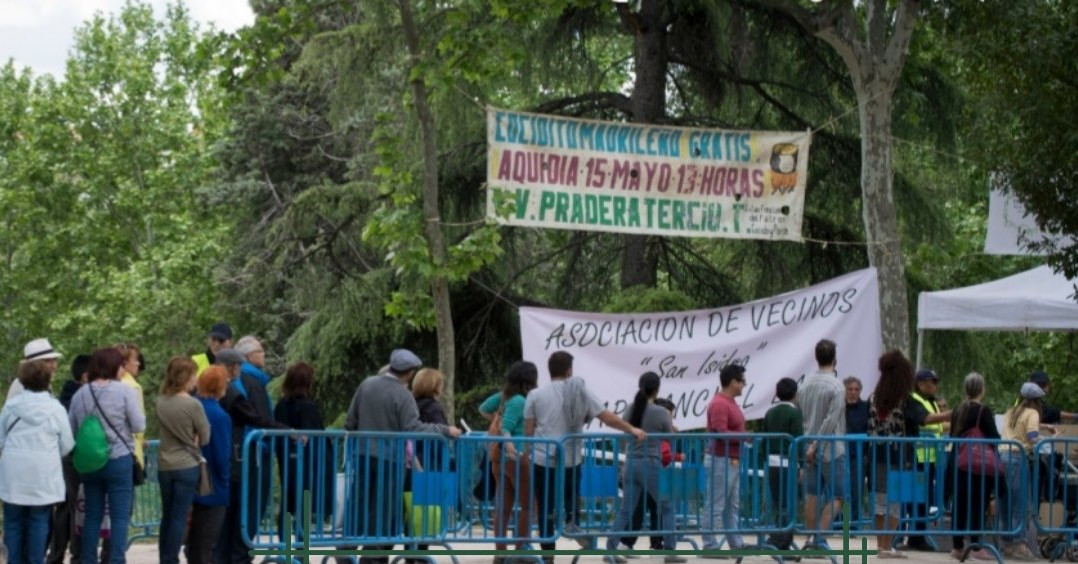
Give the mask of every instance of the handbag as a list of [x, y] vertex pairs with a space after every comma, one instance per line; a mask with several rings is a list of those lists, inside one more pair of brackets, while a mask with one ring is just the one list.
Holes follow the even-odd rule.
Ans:
[[194, 457], [198, 459], [199, 469], [199, 478], [196, 487], [196, 494], [201, 497], [212, 495], [214, 492], [214, 488], [208, 467], [208, 463], [198, 448], [193, 448], [188, 445], [184, 445]]
[[132, 446], [125, 441], [120, 433], [104, 413], [91, 386], [90, 392], [96, 406], [102, 417], [116, 435], [119, 440], [127, 447], [132, 456], [132, 480], [133, 486], [139, 486], [145, 483], [146, 479], [146, 474], [143, 465], [138, 459]]
[[210, 478], [207, 461], [203, 458], [200, 458], [199, 465], [199, 471], [200, 473], [196, 491], [198, 495], [203, 497], [211, 495], [214, 493], [214, 489], [211, 477]]
[[[1004, 475], [1004, 465], [992, 445], [984, 443], [964, 443], [959, 448], [957, 458], [958, 469], [972, 474], [998, 477]], [[984, 434], [980, 431], [979, 426], [975, 425], [961, 434], [961, 438], [976, 439], [985, 439]], [[976, 420], [980, 421], [980, 411]]]

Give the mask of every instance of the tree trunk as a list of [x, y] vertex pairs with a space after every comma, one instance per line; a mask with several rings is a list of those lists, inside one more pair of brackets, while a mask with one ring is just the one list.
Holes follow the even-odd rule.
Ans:
[[[435, 270], [430, 282], [435, 314], [439, 361], [438, 365], [445, 378], [445, 385], [442, 397], [449, 421], [454, 421], [455, 339], [448, 281], [444, 274], [446, 263], [446, 251], [440, 217], [437, 143], [435, 121], [429, 105], [427, 89], [423, 78], [418, 73], [412, 82], [413, 103], [421, 128], [424, 174], [423, 210], [425, 219], [425, 235]], [[411, 0], [399, 0], [402, 25], [413, 69], [418, 65], [422, 57], [419, 35], [412, 13]]]
[[[665, 116], [667, 57], [666, 34], [663, 16], [666, 0], [642, 0], [639, 11], [634, 14], [621, 14], [635, 34], [634, 58], [635, 62], [635, 79], [631, 102], [633, 110], [632, 122], [653, 123], [661, 121]], [[639, 285], [654, 288], [657, 278], [657, 257], [653, 244], [649, 244], [649, 237], [641, 235], [623, 235], [621, 285], [623, 289]]]
[[767, 4], [775, 5], [792, 15], [804, 26], [835, 48], [849, 70], [857, 97], [862, 141], [862, 202], [869, 262], [878, 272], [882, 343], [885, 349], [898, 349], [910, 356], [909, 306], [897, 215], [893, 195], [892, 128], [892, 99], [903, 69], [920, 4], [920, 0], [902, 0], [892, 5], [886, 0], [865, 0], [863, 20], [854, 10], [853, 4], [831, 5], [827, 17], [814, 21], [802, 7], [783, 0], [762, 0]]
[[[910, 354], [908, 301], [897, 214], [893, 199], [892, 125], [892, 97], [893, 85], [882, 85], [872, 81], [864, 82], [854, 79], [859, 105], [860, 128], [862, 135], [862, 202], [869, 264], [877, 268], [880, 297], [881, 335], [885, 350], [898, 349]], [[874, 94], [886, 90], [887, 94]]]

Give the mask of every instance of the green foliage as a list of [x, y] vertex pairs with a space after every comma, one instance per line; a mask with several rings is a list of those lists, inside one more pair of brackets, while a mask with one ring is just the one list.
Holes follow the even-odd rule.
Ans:
[[[199, 30], [178, 6], [157, 21], [146, 5], [132, 4], [114, 17], [96, 17], [81, 27], [65, 79], [37, 78], [8, 64], [0, 69], [0, 366], [13, 367], [25, 340], [46, 335], [67, 355], [123, 339], [142, 343], [151, 363], [143, 385], [150, 391], [169, 354], [195, 352], [209, 323], [224, 317], [240, 332], [262, 336], [274, 374], [298, 359], [316, 366], [318, 398], [329, 420], [345, 409], [357, 382], [385, 363], [391, 349], [406, 345], [436, 364], [431, 280], [449, 281], [458, 354], [456, 407], [467, 419], [521, 352], [516, 307], [527, 305], [614, 312], [685, 310], [744, 302], [808, 285], [867, 265], [860, 185], [861, 159], [855, 97], [843, 62], [834, 50], [776, 12], [741, 2], [663, 1], [667, 78], [665, 121], [682, 126], [814, 131], [804, 222], [805, 243], [655, 238], [658, 289], [619, 290], [622, 238], [611, 234], [499, 227], [485, 217], [485, 104], [609, 120], [631, 120], [635, 64], [633, 29], [609, 0], [413, 2], [422, 56], [409, 57], [396, 2], [257, 0], [255, 24], [230, 35]], [[987, 173], [1001, 169], [1047, 224], [1072, 233], [1074, 153], [1074, 101], [1074, 3], [961, 0], [925, 6], [894, 101], [895, 196], [912, 306], [918, 292], [982, 282], [1029, 267], [1036, 261], [982, 255]], [[1003, 407], [1017, 382], [1033, 368], [1047, 368], [1059, 391], [1074, 383], [1074, 335], [933, 333], [926, 337], [925, 362], [941, 371], [947, 396], [957, 400], [960, 377], [973, 368], [987, 374], [994, 407]], [[437, 220], [422, 212], [422, 144], [409, 81], [424, 82], [435, 119], [440, 198]], [[424, 229], [436, 220], [446, 243], [446, 263], [436, 265]], [[501, 214], [509, 213], [514, 201], [494, 199]]]
[[3, 341], [0, 366], [13, 367], [25, 340], [47, 335], [69, 360], [78, 353], [125, 340], [141, 344], [150, 365], [143, 386], [152, 391], [168, 356], [199, 350], [205, 328], [215, 319], [216, 286], [212, 272], [227, 249], [229, 217], [206, 203], [205, 190], [217, 164], [210, 150], [227, 128], [223, 95], [214, 77], [217, 70], [203, 54], [209, 37], [194, 24], [181, 6], [171, 6], [158, 20], [148, 4], [131, 3], [114, 16], [97, 15], [78, 29], [63, 81], [16, 72], [9, 63], [3, 70], [0, 104], [5, 130], [0, 146], [0, 246], [5, 260], [0, 265], [0, 337]]
[[[976, 102], [968, 115], [972, 123], [971, 144], [988, 171], [1002, 173], [1008, 186], [1035, 217], [1042, 228], [1052, 233], [1078, 235], [1078, 204], [1073, 196], [1078, 190], [1078, 132], [1071, 126], [1078, 118], [1078, 61], [1074, 56], [1078, 43], [1078, 4], [1064, 1], [1007, 2], [1002, 0], [978, 1], [967, 0], [955, 3], [944, 19], [951, 34], [948, 38], [958, 60], [957, 73]], [[1045, 247], [1050, 252], [1049, 262], [1072, 277], [1078, 276], [1078, 245], [1070, 244], [1059, 248]], [[985, 27], [993, 29], [993, 33], [984, 33]]]
[[625, 290], [606, 304], [604, 311], [611, 313], [655, 312], [682, 311], [692, 309], [694, 305], [691, 299], [683, 292], [661, 288], [646, 288], [637, 286]]

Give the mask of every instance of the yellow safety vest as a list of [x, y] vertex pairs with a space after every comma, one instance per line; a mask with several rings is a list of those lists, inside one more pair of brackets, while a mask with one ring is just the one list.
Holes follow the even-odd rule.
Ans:
[[[933, 447], [922, 446], [916, 449], [916, 457], [918, 463], [926, 463], [934, 464], [936, 461], [936, 452], [937, 448]], [[923, 405], [929, 414], [936, 414], [940, 413], [935, 403], [924, 398], [918, 392], [914, 392], [910, 395], [913, 399]], [[943, 423], [934, 423], [922, 425], [922, 431], [932, 434], [936, 438], [940, 438], [943, 433]]]
[[201, 376], [204, 370], [210, 366], [210, 362], [207, 354], [201, 353], [190, 358], [196, 363], [197, 369], [196, 376]]

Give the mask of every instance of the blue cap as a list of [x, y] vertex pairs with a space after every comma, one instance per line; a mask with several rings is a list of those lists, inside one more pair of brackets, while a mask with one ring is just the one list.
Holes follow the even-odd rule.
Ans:
[[930, 369], [922, 369], [917, 371], [915, 377], [917, 381], [932, 380], [939, 381], [939, 378], [935, 371]]
[[212, 326], [207, 336], [215, 338], [221, 341], [230, 340], [233, 338], [233, 333], [231, 328], [227, 323], [219, 322]]

